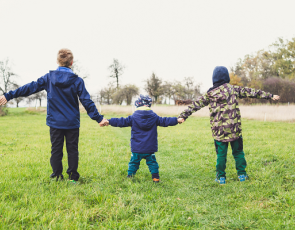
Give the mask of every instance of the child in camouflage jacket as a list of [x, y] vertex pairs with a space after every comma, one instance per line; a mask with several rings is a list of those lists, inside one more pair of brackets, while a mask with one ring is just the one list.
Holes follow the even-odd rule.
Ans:
[[185, 120], [193, 113], [208, 105], [209, 105], [212, 135], [215, 140], [215, 147], [217, 155], [216, 174], [216, 181], [221, 184], [225, 184], [226, 176], [225, 170], [226, 166], [228, 143], [230, 143], [232, 148], [232, 153], [234, 157], [239, 180], [244, 182], [248, 177], [245, 170], [247, 164], [245, 158], [243, 150], [242, 130], [241, 125], [241, 117], [237, 99], [246, 97], [262, 99], [269, 99], [278, 100], [279, 96], [275, 95], [259, 90], [229, 84], [230, 80], [228, 71], [226, 67], [219, 66], [214, 69], [212, 80], [213, 78], [213, 87], [209, 89], [207, 93], [200, 97], [195, 101], [185, 110], [180, 114], [179, 118], [183, 118]]

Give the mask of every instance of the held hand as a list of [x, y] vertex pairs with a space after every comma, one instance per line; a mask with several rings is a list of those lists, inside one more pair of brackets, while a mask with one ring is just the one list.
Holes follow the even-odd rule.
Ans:
[[99, 124], [101, 128], [102, 127], [106, 126], [106, 121], [108, 121], [104, 118]]
[[108, 120], [104, 118], [100, 123], [99, 122], [100, 127], [108, 126], [109, 125], [109, 121]]
[[0, 106], [3, 105], [4, 105], [8, 102], [7, 101], [4, 95], [0, 97]]
[[280, 99], [280, 96], [278, 95], [273, 95], [272, 100], [274, 100], [275, 101]]
[[182, 124], [185, 120], [182, 118], [178, 118], [177, 120], [179, 124]]

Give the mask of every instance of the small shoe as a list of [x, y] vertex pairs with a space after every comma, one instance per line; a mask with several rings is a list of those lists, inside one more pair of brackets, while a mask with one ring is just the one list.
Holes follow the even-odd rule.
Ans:
[[155, 183], [159, 183], [160, 181], [161, 180], [157, 178], [153, 178], [153, 182]]
[[244, 181], [249, 179], [247, 175], [239, 175], [238, 178], [240, 182], [244, 182]]
[[133, 178], [135, 176], [131, 175], [127, 175], [127, 178]]
[[50, 175], [50, 178], [55, 178], [56, 176], [56, 181], [58, 181], [60, 177], [60, 181], [61, 180], [65, 179], [64, 178], [62, 174], [61, 174], [57, 176], [55, 175], [57, 174], [53, 173]]
[[217, 178], [214, 180], [221, 185], [222, 185], [226, 184], [226, 180], [225, 177], [220, 177], [219, 179]]
[[52, 178], [56, 177], [55, 173], [52, 173], [50, 176], [50, 178]]

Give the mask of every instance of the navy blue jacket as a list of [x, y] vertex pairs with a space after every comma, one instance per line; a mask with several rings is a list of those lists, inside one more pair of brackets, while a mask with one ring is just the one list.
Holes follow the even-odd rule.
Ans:
[[131, 126], [131, 152], [138, 153], [153, 153], [158, 151], [157, 126], [167, 127], [168, 126], [174, 126], [178, 124], [177, 117], [161, 117], [159, 116], [151, 110], [137, 110], [130, 116], [126, 118], [112, 118], [108, 121], [110, 125], [116, 127], [126, 127]]
[[15, 90], [4, 94], [7, 100], [8, 101], [14, 98], [28, 96], [43, 90], [47, 90], [47, 125], [53, 128], [62, 129], [74, 129], [80, 127], [80, 115], [78, 97], [91, 119], [95, 120], [99, 123], [103, 118], [103, 116], [99, 114], [95, 105], [85, 87], [83, 79], [74, 74], [71, 69], [64, 67], [60, 67], [55, 71], [51, 71], [42, 77]]

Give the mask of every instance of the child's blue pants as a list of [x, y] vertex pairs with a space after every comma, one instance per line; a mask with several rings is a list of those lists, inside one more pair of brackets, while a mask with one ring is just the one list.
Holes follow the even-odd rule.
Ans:
[[149, 168], [149, 170], [151, 173], [152, 174], [159, 173], [159, 166], [156, 160], [155, 154], [154, 153], [150, 154], [132, 153], [131, 156], [128, 169], [128, 175], [135, 175], [140, 166], [140, 162], [142, 159], [146, 159], [146, 163]]

